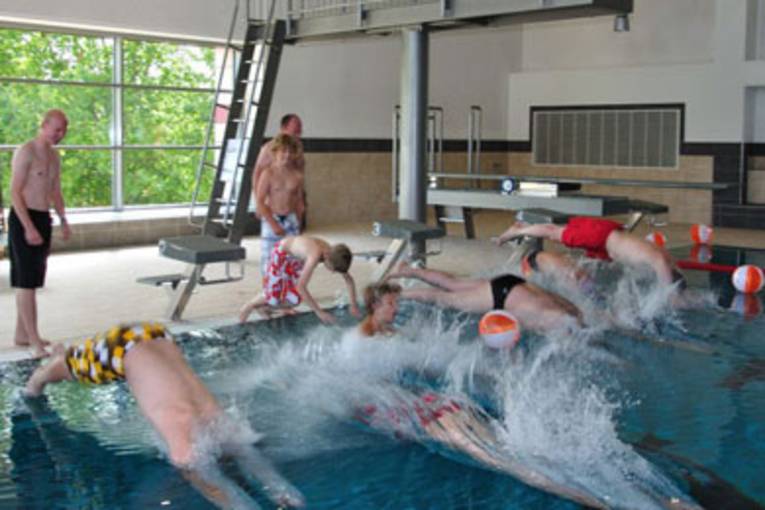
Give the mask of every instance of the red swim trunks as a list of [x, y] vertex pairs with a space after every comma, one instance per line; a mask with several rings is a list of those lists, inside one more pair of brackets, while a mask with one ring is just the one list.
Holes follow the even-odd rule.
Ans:
[[431, 423], [438, 420], [445, 415], [458, 412], [462, 409], [459, 403], [443, 395], [428, 392], [423, 395], [417, 396], [410, 402], [403, 402], [397, 406], [386, 408], [381, 408], [373, 404], [364, 405], [357, 414], [357, 419], [376, 428], [392, 429], [398, 435], [405, 437], [412, 434], [407, 432], [407, 425], [418, 424], [423, 430]]
[[609, 236], [613, 231], [622, 229], [622, 224], [614, 221], [589, 217], [574, 217], [569, 220], [567, 225], [563, 231], [561, 239], [563, 244], [570, 248], [578, 248], [585, 249], [587, 257], [610, 260], [606, 248], [606, 242]]
[[303, 268], [303, 261], [290, 255], [281, 247], [281, 243], [278, 243], [271, 252], [271, 256], [267, 272], [263, 279], [263, 285], [266, 301], [269, 306], [275, 307], [283, 305], [295, 306], [299, 305], [301, 301], [301, 297], [297, 289], [297, 283]]

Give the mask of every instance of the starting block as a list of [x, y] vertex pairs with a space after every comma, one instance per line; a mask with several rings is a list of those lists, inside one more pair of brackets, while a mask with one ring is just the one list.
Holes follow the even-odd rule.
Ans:
[[[169, 320], [179, 320], [187, 304], [196, 285], [207, 285], [233, 282], [242, 280], [244, 276], [244, 261], [246, 254], [244, 247], [214, 237], [203, 235], [185, 236], [161, 239], [159, 243], [159, 251], [162, 256], [187, 263], [187, 269], [185, 273], [176, 273], [164, 275], [145, 277], [136, 280], [140, 283], [157, 286], [168, 286], [171, 293], [171, 298], [167, 313]], [[225, 276], [218, 278], [207, 278], [202, 275], [206, 266], [213, 263], [225, 263]], [[239, 267], [238, 274], [234, 274], [229, 267], [233, 264]]]
[[430, 227], [425, 224], [409, 220], [392, 220], [394, 221], [374, 222], [372, 230], [372, 234], [377, 237], [385, 237], [393, 239], [388, 249], [384, 251], [384, 256], [377, 261], [381, 264], [373, 277], [373, 281], [380, 281], [384, 279], [394, 266], [401, 260], [406, 250], [414, 243], [420, 243], [432, 239], [442, 238], [445, 234], [443, 229]]

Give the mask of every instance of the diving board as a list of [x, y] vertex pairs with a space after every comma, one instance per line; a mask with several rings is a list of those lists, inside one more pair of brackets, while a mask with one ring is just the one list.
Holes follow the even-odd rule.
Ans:
[[528, 209], [544, 209], [569, 215], [584, 216], [610, 216], [638, 212], [652, 214], [660, 214], [668, 212], [668, 207], [661, 204], [640, 200], [635, 200], [622, 196], [590, 195], [575, 193], [547, 196], [516, 194], [504, 194], [498, 191], [470, 189], [436, 189], [427, 190], [427, 204], [435, 207], [437, 223], [440, 228], [444, 228], [445, 224], [451, 221], [462, 221], [465, 225], [465, 232], [468, 239], [474, 238], [474, 231], [472, 215], [472, 209], [486, 209], [516, 211]]

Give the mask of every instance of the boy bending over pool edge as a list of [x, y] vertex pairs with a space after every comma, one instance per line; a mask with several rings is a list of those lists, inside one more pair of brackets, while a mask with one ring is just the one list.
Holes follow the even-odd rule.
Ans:
[[270, 499], [279, 506], [300, 507], [304, 505], [303, 496], [251, 445], [258, 438], [246, 423], [239, 423], [225, 415], [217, 401], [187, 363], [182, 353], [161, 324], [144, 324], [116, 326], [107, 332], [65, 349], [61, 346], [48, 363], [37, 368], [28, 381], [24, 392], [29, 397], [39, 396], [47, 384], [68, 381], [102, 384], [125, 379], [142, 413], [165, 442], [170, 462], [209, 500], [220, 508], [250, 508], [254, 503], [246, 492], [224, 475], [216, 463], [201, 457], [195, 448], [196, 441], [207, 431], [221, 432], [220, 452], [234, 458], [244, 474], [257, 479]]
[[240, 311], [239, 321], [244, 323], [254, 310], [269, 318], [274, 310], [281, 308], [289, 313], [304, 300], [324, 324], [331, 324], [335, 322], [335, 318], [320, 307], [308, 289], [308, 285], [317, 266], [322, 263], [331, 272], [340, 274], [348, 289], [351, 314], [360, 318], [354, 280], [348, 272], [352, 262], [352, 254], [349, 248], [343, 244], [332, 245], [319, 238], [302, 235], [287, 237], [278, 242], [272, 251], [267, 273], [263, 279], [263, 292], [253, 300], [245, 304]]

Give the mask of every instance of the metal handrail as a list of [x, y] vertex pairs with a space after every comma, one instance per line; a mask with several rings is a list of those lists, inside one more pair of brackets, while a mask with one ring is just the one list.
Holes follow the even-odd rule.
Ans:
[[[444, 111], [443, 107], [437, 106], [428, 106], [428, 136], [426, 146], [429, 159], [428, 169], [428, 173], [443, 172], [444, 122]], [[392, 161], [391, 165], [392, 175], [392, 202], [396, 202], [398, 198], [398, 194], [400, 162], [400, 105], [395, 105], [392, 116]]]
[[193, 210], [196, 206], [202, 180], [202, 175], [207, 159], [210, 143], [214, 129], [215, 123], [215, 114], [219, 104], [219, 99], [222, 92], [222, 86], [226, 70], [229, 53], [234, 51], [232, 44], [233, 38], [238, 16], [239, 8], [239, 0], [235, 2], [222, 62], [208, 123], [208, 127], [205, 136], [204, 147], [195, 176], [195, 184], [192, 196], [188, 219], [190, 225], [202, 227], [204, 222], [201, 223], [194, 220]]
[[482, 122], [482, 108], [477, 105], [472, 105], [469, 110], [468, 125], [468, 157], [467, 166], [469, 174], [480, 174], [480, 159], [482, 139], [481, 140]]
[[[303, 0], [299, 0], [299, 6], [292, 0], [288, 0], [286, 17], [293, 20], [302, 18], [328, 16], [336, 15], [339, 11], [345, 14], [380, 9], [400, 7], [400, 1], [394, 0], [321, 0], [320, 3]], [[408, 0], [408, 4], [422, 4], [435, 3], [442, 0]]]
[[392, 202], [396, 203], [398, 196], [398, 180], [400, 163], [399, 165], [400, 145], [400, 105], [394, 106], [392, 122], [392, 191]]
[[[244, 122], [239, 125], [239, 139], [243, 142], [239, 144], [234, 173], [226, 202], [222, 219], [224, 224], [228, 223], [232, 205], [235, 199], [235, 195], [238, 191], [238, 187], [239, 173], [240, 169], [246, 162], [241, 160], [243, 154], [248, 154], [244, 149], [246, 137], [246, 131], [250, 123], [252, 112], [258, 108], [253, 105], [254, 98], [257, 92], [266, 52], [264, 47], [261, 47], [256, 66], [250, 70], [250, 75], [253, 79], [249, 85], [249, 93], [243, 105], [247, 107]], [[276, 0], [271, 0], [270, 8], [268, 14], [265, 24], [266, 29], [263, 35], [264, 44], [273, 37], [274, 24], [273, 23]]]

